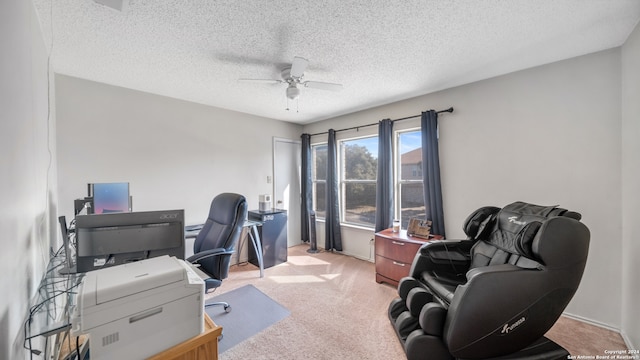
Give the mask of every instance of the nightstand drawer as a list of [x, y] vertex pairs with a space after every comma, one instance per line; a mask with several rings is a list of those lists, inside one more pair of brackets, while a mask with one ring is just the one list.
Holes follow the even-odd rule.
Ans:
[[422, 244], [413, 243], [400, 240], [390, 239], [378, 236], [376, 236], [376, 243], [375, 247], [376, 251], [376, 255], [382, 256], [386, 258], [395, 260], [399, 262], [411, 264], [417, 252]]
[[376, 269], [376, 273], [386, 278], [391, 279], [397, 281], [404, 277], [408, 276], [411, 266], [411, 262], [407, 263], [401, 262], [383, 257], [377, 254], [375, 261]]
[[375, 233], [375, 248], [376, 282], [380, 283], [384, 282], [396, 286], [401, 278], [409, 275], [410, 269], [416, 254], [422, 245], [432, 240], [443, 239], [438, 234], [428, 240], [408, 235], [406, 230], [402, 230], [394, 233], [391, 228]]

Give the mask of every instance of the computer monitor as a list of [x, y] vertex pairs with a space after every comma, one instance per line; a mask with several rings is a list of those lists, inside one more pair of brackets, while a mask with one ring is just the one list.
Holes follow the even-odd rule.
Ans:
[[129, 183], [97, 183], [89, 184], [89, 194], [93, 199], [92, 210], [94, 214], [98, 214], [120, 212], [131, 212]]
[[77, 272], [85, 272], [145, 259], [162, 255], [174, 256], [180, 259], [184, 259], [185, 250], [184, 239], [184, 210], [164, 210], [158, 211], [113, 213], [86, 215], [77, 215], [75, 221], [76, 245], [76, 264]]

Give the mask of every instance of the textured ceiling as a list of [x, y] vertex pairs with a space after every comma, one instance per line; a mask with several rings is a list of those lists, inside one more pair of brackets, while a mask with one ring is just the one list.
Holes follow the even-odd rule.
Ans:
[[[51, 64], [58, 73], [251, 114], [298, 123], [312, 122], [547, 63], [619, 46], [624, 42], [640, 18], [640, 0], [441, 0], [419, 1], [391, 0], [359, 1], [333, 0], [329, 1], [147, 0], [129, 0], [121, 12], [88, 0], [33, 0], [38, 11], [45, 39], [52, 48]], [[291, 101], [287, 112], [286, 84], [240, 83], [239, 78], [279, 79], [281, 70], [296, 56], [310, 60], [304, 79], [344, 84], [340, 93], [302, 87], [298, 103]]]

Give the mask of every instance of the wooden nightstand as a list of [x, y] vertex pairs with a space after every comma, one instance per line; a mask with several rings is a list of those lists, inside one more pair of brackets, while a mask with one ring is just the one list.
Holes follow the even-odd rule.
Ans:
[[442, 239], [442, 236], [434, 235], [432, 239], [427, 240], [419, 237], [408, 236], [406, 230], [402, 230], [397, 233], [393, 233], [391, 229], [386, 229], [375, 234], [375, 252], [376, 282], [380, 283], [385, 282], [397, 287], [400, 279], [408, 275], [415, 255], [421, 246], [429, 241]]

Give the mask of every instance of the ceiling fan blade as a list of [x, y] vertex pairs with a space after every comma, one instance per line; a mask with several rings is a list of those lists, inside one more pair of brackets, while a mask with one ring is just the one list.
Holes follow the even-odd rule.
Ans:
[[305, 87], [306, 87], [324, 90], [335, 91], [339, 91], [343, 89], [343, 85], [341, 84], [323, 82], [315, 81], [306, 81], [302, 83]]
[[291, 68], [290, 72], [290, 76], [298, 78], [302, 77], [302, 76], [308, 65], [308, 60], [301, 57], [294, 57]]
[[237, 80], [241, 82], [261, 83], [272, 84], [276, 84], [283, 83], [284, 81], [276, 79], [253, 79], [241, 78]]

